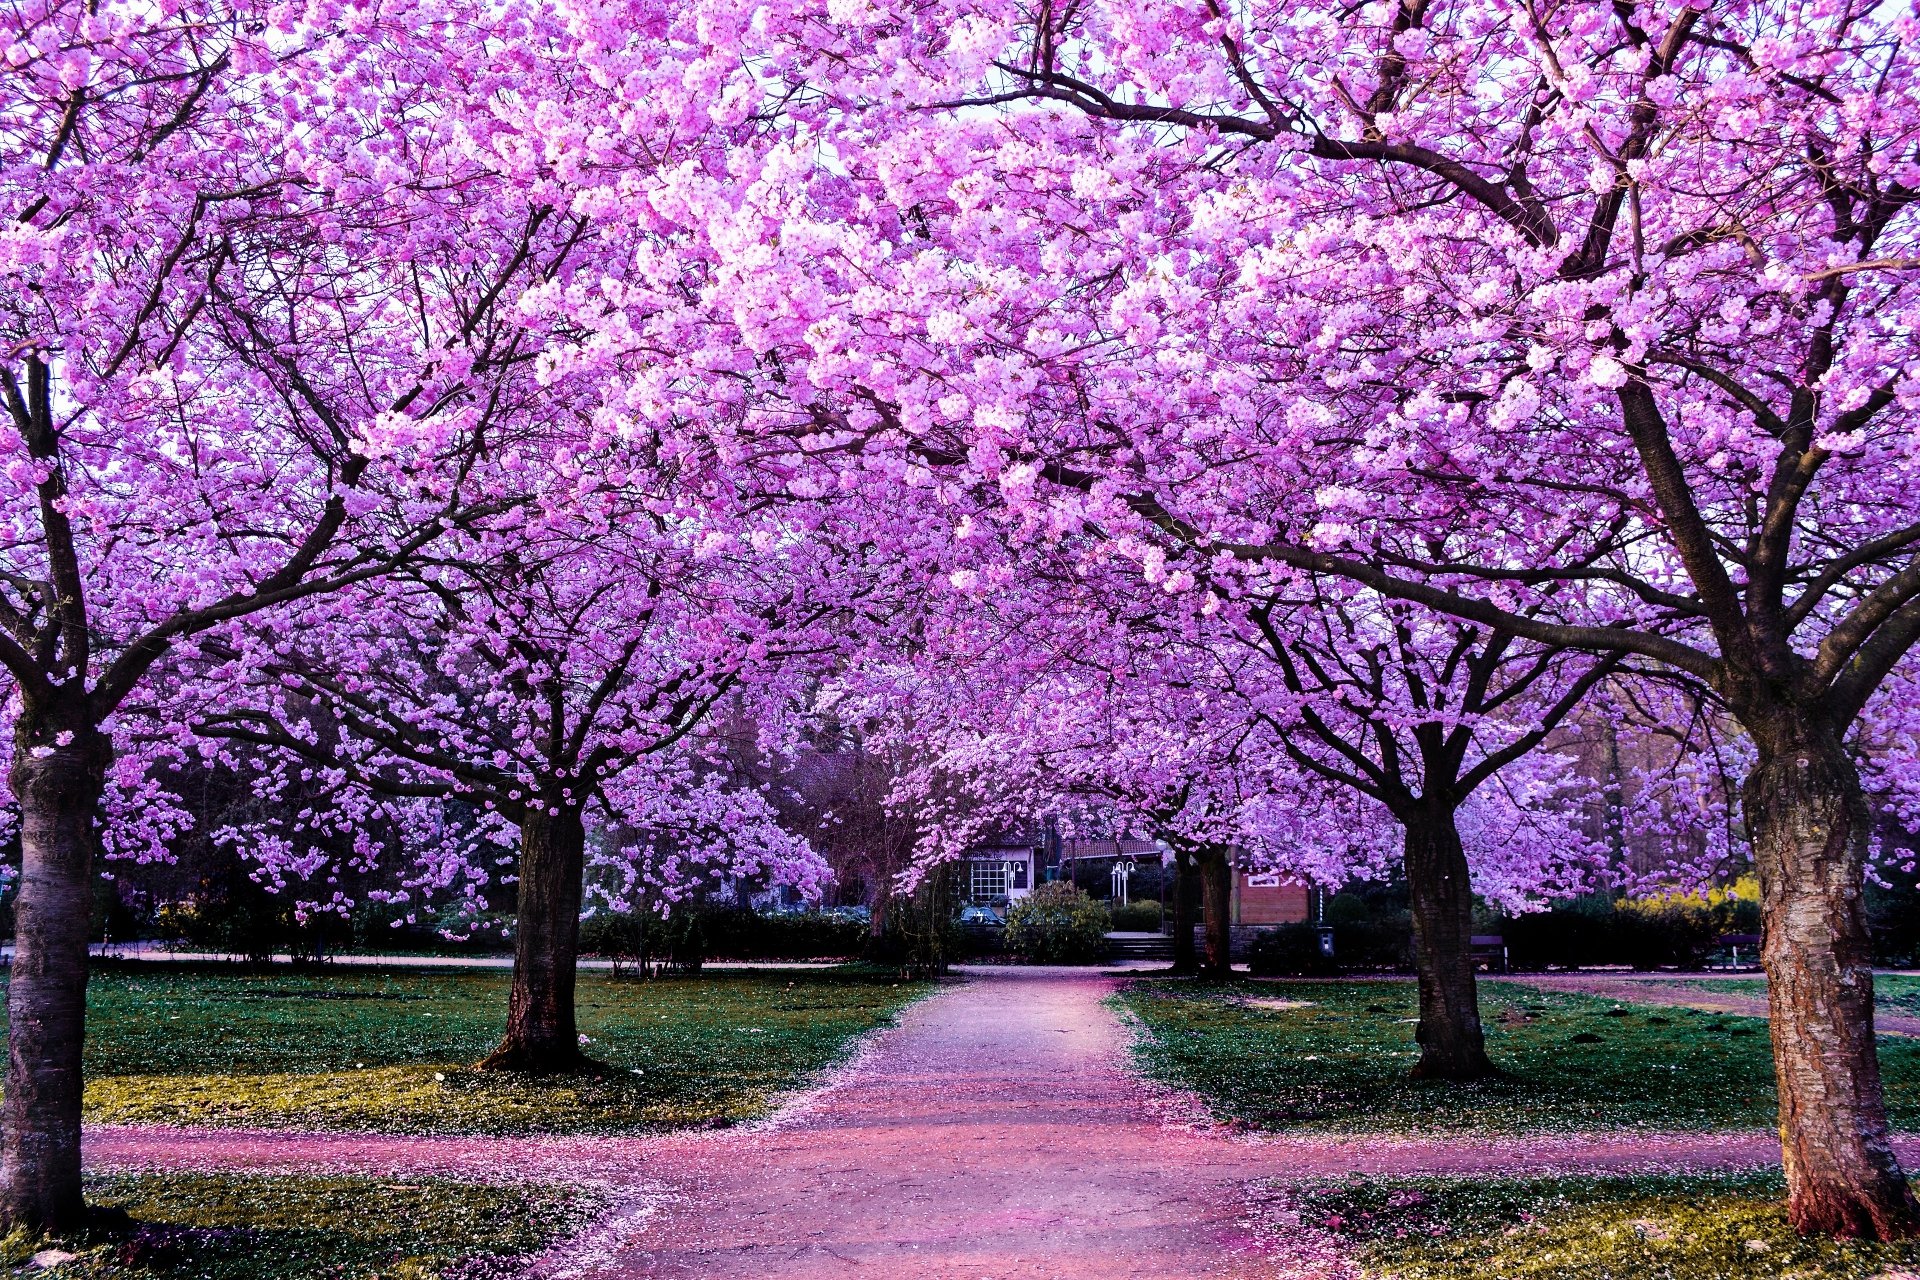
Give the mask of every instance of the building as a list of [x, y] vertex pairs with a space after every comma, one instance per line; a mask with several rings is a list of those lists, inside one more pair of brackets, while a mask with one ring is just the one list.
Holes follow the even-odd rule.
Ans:
[[[1059, 878], [1073, 881], [1100, 898], [1120, 883], [1112, 874], [1116, 863], [1127, 867], [1128, 899], [1152, 898], [1163, 901], [1172, 891], [1173, 870], [1162, 862], [1167, 849], [1160, 842], [1125, 836], [1063, 838], [1049, 827], [1009, 831], [979, 843], [964, 854], [959, 892], [965, 904], [1001, 908], [1027, 895], [1035, 885]], [[1262, 928], [1318, 920], [1319, 892], [1304, 879], [1236, 870], [1231, 894], [1231, 925], [1247, 933]], [[1189, 889], [1198, 900], [1197, 876]]]
[[1233, 879], [1231, 921], [1235, 927], [1258, 927], [1311, 922], [1317, 918], [1315, 889], [1306, 880], [1274, 874], [1258, 874], [1238, 871]]
[[1026, 896], [1043, 876], [1045, 847], [1043, 843], [1026, 840], [1020, 832], [987, 841], [968, 850], [962, 858], [960, 892], [966, 904], [1001, 908]]

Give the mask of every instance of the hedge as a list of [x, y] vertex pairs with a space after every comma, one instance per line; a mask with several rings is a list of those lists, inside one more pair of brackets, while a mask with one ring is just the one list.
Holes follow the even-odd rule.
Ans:
[[1042, 884], [1011, 906], [1005, 931], [1005, 945], [1011, 953], [1030, 962], [1046, 964], [1094, 963], [1104, 958], [1110, 918], [1107, 908], [1070, 882], [1061, 881]]
[[599, 913], [582, 921], [581, 950], [585, 954], [625, 958], [645, 956], [667, 959], [681, 967], [696, 968], [706, 960], [801, 960], [858, 956], [867, 942], [868, 926], [863, 922], [826, 912], [762, 913], [743, 908], [703, 908], [676, 912], [665, 920], [652, 914]]

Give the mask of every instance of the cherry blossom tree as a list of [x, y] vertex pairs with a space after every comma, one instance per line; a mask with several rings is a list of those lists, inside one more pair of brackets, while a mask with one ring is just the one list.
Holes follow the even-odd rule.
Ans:
[[[1366, 795], [1389, 811], [1404, 833], [1404, 866], [1410, 895], [1420, 996], [1418, 1076], [1469, 1081], [1493, 1073], [1480, 1023], [1472, 948], [1475, 884], [1459, 815], [1476, 793], [1511, 797], [1511, 787], [1538, 788], [1538, 775], [1522, 779], [1525, 763], [1564, 773], [1567, 762], [1553, 755], [1535, 756], [1590, 691], [1617, 667], [1618, 661], [1523, 642], [1511, 632], [1428, 618], [1422, 611], [1328, 583], [1303, 600], [1269, 597], [1251, 606], [1251, 629], [1285, 689], [1299, 700], [1277, 739], [1301, 771]], [[1526, 882], [1567, 892], [1583, 887], [1578, 865], [1597, 863], [1599, 851], [1568, 835], [1565, 800], [1548, 788], [1530, 805], [1506, 805], [1512, 820], [1502, 844], [1528, 849]]]
[[[1889, 28], [1865, 6], [1638, 6], [1597, 20], [1586, 9], [1453, 9], [1410, 2], [1319, 33], [1291, 49], [1198, 22], [1168, 50], [1214, 69], [1226, 118], [1182, 121], [1219, 134], [1243, 124], [1312, 157], [1329, 206], [1360, 163], [1380, 229], [1339, 237], [1337, 254], [1304, 246], [1314, 313], [1362, 376], [1290, 369], [1290, 393], [1371, 426], [1363, 454], [1346, 456], [1338, 498], [1366, 495], [1337, 524], [1270, 521], [1264, 533], [1213, 510], [1188, 520], [1168, 491], [1132, 505], [1192, 548], [1241, 543], [1247, 556], [1334, 575], [1542, 642], [1646, 657], [1690, 673], [1714, 689], [1756, 744], [1742, 799], [1761, 877], [1791, 1215], [1802, 1229], [1885, 1236], [1912, 1230], [1915, 1205], [1889, 1149], [1872, 1037], [1871, 981], [1860, 892], [1868, 829], [1857, 774], [1841, 740], [1920, 633], [1920, 570], [1905, 489], [1906, 281], [1914, 183], [1914, 89], [1903, 18]], [[1017, 79], [1118, 124], [1161, 112], [1169, 69], [1127, 51], [1119, 85], [1085, 96], [1047, 51], [1063, 33], [1041, 30]], [[1396, 557], [1354, 519], [1376, 499], [1414, 492], [1509, 522], [1510, 537], [1434, 537], [1427, 555]], [[1590, 588], [1587, 611], [1553, 619], [1524, 616], [1507, 591], [1551, 592], [1567, 582]], [[1330, 68], [1372, 55], [1366, 79], [1329, 73], [1273, 74], [1309, 50]], [[1409, 249], [1419, 267], [1390, 274], [1393, 304], [1354, 277]], [[1541, 193], [1585, 188], [1585, 198], [1551, 205]], [[1470, 457], [1461, 431], [1482, 435], [1484, 453]]]
[[[976, 650], [941, 700], [947, 715], [922, 719], [915, 732], [937, 748], [914, 786], [936, 776], [949, 782], [919, 854], [922, 864], [951, 859], [989, 831], [1050, 812], [1069, 834], [1097, 811], [1101, 825], [1162, 843], [1173, 853], [1176, 881], [1173, 905], [1174, 969], [1219, 978], [1230, 972], [1231, 876], [1241, 863], [1269, 871], [1277, 859], [1292, 870], [1309, 861], [1331, 881], [1348, 879], [1352, 866], [1322, 855], [1328, 829], [1314, 828], [1314, 839], [1268, 843], [1272, 828], [1245, 821], [1272, 787], [1299, 780], [1283, 768], [1283, 780], [1271, 776], [1271, 764], [1282, 759], [1256, 723], [1238, 715], [1230, 697], [1208, 698], [1202, 682], [1172, 675], [1170, 661], [1004, 666], [1006, 644], [991, 645], [1000, 662]], [[1188, 887], [1199, 877], [1205, 951], [1197, 955]], [[948, 651], [938, 661], [950, 668], [959, 656]]]
[[[1360, 589], [1299, 591], [1281, 577], [1223, 607], [1215, 595], [1147, 590], [1124, 558], [1120, 573], [1080, 563], [1064, 574], [1030, 564], [1013, 589], [977, 592], [965, 623], [949, 615], [931, 659], [960, 685], [949, 701], [963, 726], [943, 766], [1015, 807], [1047, 794], [1114, 799], [1201, 874], [1208, 914], [1207, 970], [1223, 973], [1227, 964], [1226, 897], [1236, 857], [1257, 870], [1287, 870], [1330, 885], [1378, 874], [1377, 840], [1353, 836], [1383, 822], [1396, 828], [1414, 908], [1416, 962], [1421, 978], [1420, 1075], [1469, 1080], [1491, 1072], [1479, 1023], [1471, 947], [1476, 867], [1504, 905], [1529, 905], [1587, 888], [1601, 851], [1576, 830], [1578, 784], [1566, 759], [1542, 749], [1594, 685], [1619, 668], [1619, 662], [1522, 642], [1511, 635], [1438, 620]], [[1478, 840], [1462, 840], [1463, 809]], [[975, 803], [976, 824], [998, 808]], [[1353, 811], [1379, 810], [1370, 824]]]
[[[807, 843], [780, 834], [767, 805], [725, 778], [723, 743], [701, 740], [723, 702], [750, 691], [770, 732], [804, 672], [799, 659], [829, 655], [836, 643], [827, 626], [864, 577], [787, 530], [717, 520], [710, 499], [698, 513], [676, 491], [683, 477], [589, 434], [527, 481], [529, 503], [467, 535], [449, 537], [405, 569], [346, 595], [275, 615], [218, 652], [224, 670], [196, 678], [206, 704], [190, 718], [195, 731], [262, 748], [270, 780], [283, 769], [316, 769], [329, 784], [377, 798], [453, 798], [517, 832], [515, 961], [505, 1038], [483, 1067], [545, 1073], [589, 1066], [578, 1043], [573, 996], [590, 827], [601, 833], [599, 860], [629, 895], [643, 886], [668, 899], [707, 869], [796, 886], [816, 896], [824, 869]], [[308, 825], [323, 835], [349, 814], [317, 814]], [[498, 464], [523, 474], [528, 462], [510, 453]]]
[[565, 259], [580, 228], [530, 187], [540, 168], [509, 99], [481, 108], [497, 90], [532, 88], [528, 60], [493, 45], [495, 13], [462, 15], [437, 8], [335, 9], [301, 18], [284, 9], [49, 3], [11, 9], [0, 23], [0, 201], [7, 211], [0, 246], [1, 513], [0, 652], [14, 711], [9, 785], [20, 809], [22, 856], [11, 985], [0, 1219], [28, 1228], [69, 1229], [81, 1220], [80, 1111], [87, 925], [108, 786], [138, 796], [145, 771], [128, 767], [122, 711], [173, 649], [216, 626], [382, 575], [504, 497], [468, 485], [464, 460], [513, 436], [536, 348], [506, 304]]
[[839, 891], [860, 890], [869, 909], [869, 939], [876, 942], [887, 934], [895, 898], [927, 834], [920, 808], [906, 800], [903, 786], [930, 748], [925, 735], [913, 729], [912, 697], [901, 685], [889, 683], [879, 694], [871, 659], [864, 659], [857, 680], [846, 678], [846, 667], [807, 692], [793, 712], [801, 731], [786, 751], [767, 751], [757, 725], [752, 733], [732, 735], [731, 757], [741, 771], [757, 780], [789, 829], [801, 834], [832, 867]]
[[1712, 688], [1755, 746], [1741, 801], [1761, 880], [1791, 1216], [1800, 1229], [1887, 1236], [1911, 1230], [1916, 1208], [1886, 1139], [1860, 890], [1868, 842], [1865, 803], [1846, 737], [1920, 634], [1920, 573], [1908, 475], [1916, 103], [1909, 13], [1860, 1], [1591, 4], [1399, 0], [1363, 5], [1016, 5], [997, 0], [800, 7], [763, 15], [713, 0], [674, 62], [703, 67], [720, 100], [778, 101], [791, 125], [722, 176], [675, 174], [649, 206], [678, 229], [699, 294], [626, 312], [630, 327], [693, 328], [781, 367], [777, 382], [701, 382], [707, 356], [651, 373], [642, 394], [652, 413], [701, 409], [849, 484], [971, 488], [1026, 531], [1090, 525], [1159, 556], [1176, 587], [1218, 589], [1256, 564], [1332, 578], [1539, 645], [1664, 664]]

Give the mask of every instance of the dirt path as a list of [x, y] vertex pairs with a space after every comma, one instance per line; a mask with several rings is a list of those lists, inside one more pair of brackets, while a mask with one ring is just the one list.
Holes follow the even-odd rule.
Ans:
[[[1518, 975], [1501, 979], [1549, 990], [1575, 992], [1628, 1003], [1690, 1008], [1714, 1013], [1764, 1018], [1768, 1016], [1768, 1001], [1763, 989], [1759, 994], [1713, 990], [1697, 986], [1685, 977], [1566, 974]], [[1905, 1037], [1920, 1037], [1920, 1017], [1875, 1012], [1876, 1033]]]
[[[914, 1006], [833, 1079], [765, 1127], [647, 1139], [465, 1139], [122, 1128], [89, 1132], [89, 1167], [242, 1168], [589, 1182], [615, 1201], [608, 1219], [543, 1262], [545, 1275], [613, 1280], [819, 1280], [866, 1276], [895, 1280], [1187, 1280], [1327, 1274], [1263, 1220], [1273, 1201], [1256, 1182], [1327, 1175], [1721, 1168], [1771, 1163], [1778, 1151], [1770, 1134], [1597, 1134], [1515, 1139], [1248, 1137], [1211, 1125], [1193, 1104], [1128, 1072], [1128, 1030], [1104, 1001], [1117, 983], [1096, 973], [1009, 969], [985, 971]], [[1920, 1148], [1903, 1141], [1902, 1158], [1912, 1161]]]

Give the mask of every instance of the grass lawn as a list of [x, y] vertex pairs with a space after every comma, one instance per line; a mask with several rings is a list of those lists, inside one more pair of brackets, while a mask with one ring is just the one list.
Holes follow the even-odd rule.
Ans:
[[1733, 1175], [1568, 1177], [1523, 1180], [1413, 1179], [1354, 1180], [1290, 1188], [1282, 1194], [1306, 1224], [1332, 1233], [1369, 1275], [1404, 1280], [1710, 1280], [1817, 1280], [1907, 1274], [1888, 1270], [1920, 1263], [1920, 1241], [1884, 1245], [1797, 1237], [1786, 1222], [1778, 1173]]
[[637, 982], [581, 973], [576, 1006], [588, 1053], [608, 1066], [601, 1074], [528, 1080], [471, 1068], [496, 1042], [503, 1026], [509, 975], [498, 971], [353, 970], [300, 974], [157, 965], [99, 968], [89, 987], [86, 1114], [89, 1121], [447, 1133], [627, 1133], [736, 1123], [763, 1114], [776, 1094], [797, 1086], [843, 1053], [852, 1038], [885, 1022], [927, 987], [851, 970], [761, 971]]
[[[54, 1280], [98, 1280], [136, 1276], [146, 1280], [387, 1280], [499, 1280], [521, 1273], [524, 1258], [580, 1225], [594, 1205], [584, 1193], [553, 1187], [489, 1186], [438, 1180], [169, 1173], [90, 1178], [89, 1201], [125, 1210], [137, 1224], [132, 1232], [101, 1234], [52, 1246], [74, 1256], [58, 1261], [43, 1254], [32, 1273]], [[0, 1265], [19, 1268], [49, 1244], [17, 1234], [0, 1241]]]
[[[1205, 1097], [1217, 1114], [1260, 1128], [1333, 1132], [1518, 1133], [1630, 1127], [1683, 1130], [1771, 1127], [1776, 1121], [1772, 1066], [1765, 1020], [1651, 1006], [1622, 1006], [1607, 1000], [1495, 981], [1481, 984], [1482, 1007], [1491, 1055], [1507, 1077], [1466, 1086], [1408, 1079], [1418, 1053], [1413, 1039], [1417, 992], [1409, 982], [1288, 983], [1240, 981], [1214, 986], [1150, 979], [1133, 984], [1118, 997], [1150, 1031], [1135, 1052], [1152, 1076]], [[1920, 1126], [1920, 1042], [1884, 1037], [1879, 1048], [1893, 1122], [1901, 1128]], [[1305, 1002], [1293, 1009], [1258, 1008], [1250, 1000]]]
[[[1920, 1016], [1920, 977], [1891, 974], [1876, 974], [1874, 979], [1876, 1012], [1902, 1016]], [[1760, 998], [1765, 996], [1766, 984], [1764, 978], [1698, 978], [1681, 975], [1676, 977], [1672, 985], [1714, 992], [1732, 993]]]

